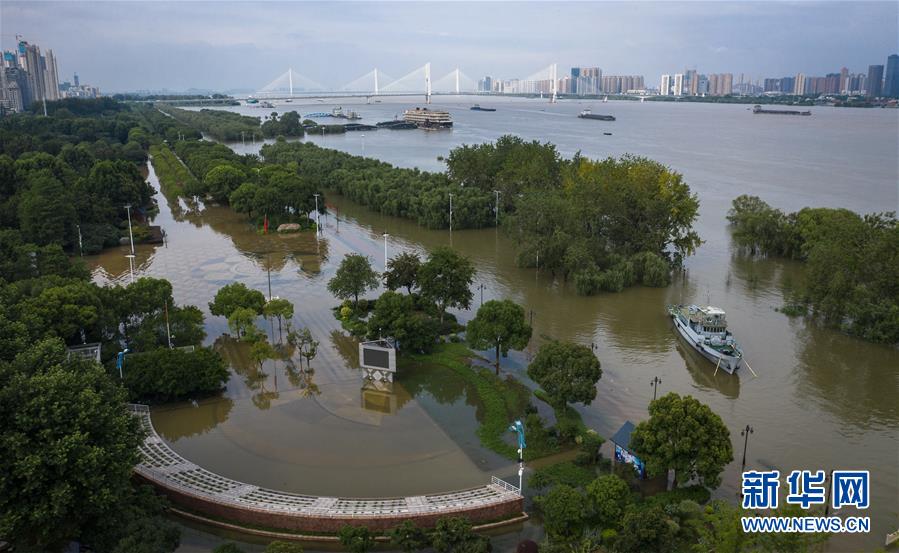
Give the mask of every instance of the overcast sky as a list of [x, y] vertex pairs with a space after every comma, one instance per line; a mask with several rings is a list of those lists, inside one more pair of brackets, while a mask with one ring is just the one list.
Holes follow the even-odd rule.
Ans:
[[899, 2], [778, 2], [512, 3], [258, 2], [19, 2], [4, 0], [0, 5], [0, 28], [3, 49], [12, 49], [16, 34], [56, 53], [61, 80], [70, 80], [73, 72], [105, 91], [200, 88], [257, 90], [289, 68], [327, 85], [340, 86], [376, 67], [397, 78], [430, 60], [435, 79], [457, 67], [475, 79], [487, 74], [502, 78], [527, 77], [551, 63], [558, 62], [560, 77], [573, 65], [602, 67], [604, 74], [643, 74], [649, 86], [657, 86], [659, 74], [695, 68], [701, 72], [745, 73], [755, 77], [836, 72], [844, 65], [854, 72], [866, 72], [868, 64], [882, 64], [899, 49]]

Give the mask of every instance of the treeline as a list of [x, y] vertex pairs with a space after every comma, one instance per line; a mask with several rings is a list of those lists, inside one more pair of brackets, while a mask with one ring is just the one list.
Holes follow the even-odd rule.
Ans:
[[234, 112], [210, 109], [204, 109], [197, 111], [181, 109], [164, 104], [156, 104], [157, 109], [171, 116], [180, 122], [203, 132], [219, 140], [226, 141], [237, 141], [243, 138], [250, 138], [254, 133], [261, 134], [259, 117], [242, 116]]
[[618, 291], [632, 285], [664, 286], [669, 283], [670, 267], [694, 252], [701, 240], [691, 226], [697, 217], [699, 201], [679, 174], [649, 159], [631, 156], [595, 161], [577, 155], [570, 159], [562, 159], [553, 145], [527, 141], [506, 135], [493, 143], [461, 147], [452, 151], [447, 160], [448, 176], [454, 183], [486, 193], [496, 190], [499, 194], [501, 215], [507, 229], [518, 241], [518, 263], [523, 266], [540, 266], [567, 279], [572, 276], [579, 294], [592, 294], [598, 291]]
[[172, 144], [180, 140], [198, 140], [202, 138], [202, 134], [196, 129], [181, 122], [176, 119], [165, 114], [158, 110], [154, 105], [146, 104], [138, 104], [131, 107], [133, 111], [139, 119], [143, 126], [151, 133]]
[[480, 228], [493, 225], [493, 194], [475, 188], [455, 186], [445, 174], [424, 172], [417, 169], [403, 169], [384, 162], [319, 147], [314, 144], [283, 141], [262, 147], [261, 156], [266, 163], [298, 163], [300, 174], [326, 189], [332, 190], [374, 210], [389, 215], [412, 219], [429, 228], [449, 228], [449, 193], [453, 194], [453, 229]]
[[185, 190], [199, 190], [203, 187], [188, 168], [179, 160], [166, 144], [150, 145], [149, 152], [152, 157], [153, 166], [163, 191], [167, 196], [176, 197], [182, 197], [187, 195]]
[[772, 207], [757, 197], [744, 195], [734, 200], [728, 216], [736, 243], [754, 253], [798, 259], [806, 264], [804, 285], [794, 299], [799, 305], [811, 308], [813, 314], [830, 324], [869, 341], [891, 344], [899, 344], [899, 225], [894, 212], [860, 215], [846, 209], [822, 208], [805, 208], [789, 214]]
[[261, 126], [263, 136], [270, 138], [281, 136], [288, 137], [302, 137], [305, 132], [303, 123], [297, 111], [290, 111], [283, 114], [279, 117], [277, 112], [272, 112], [268, 119], [264, 120]]
[[319, 194], [319, 209], [324, 210], [324, 195], [317, 186], [314, 180], [300, 170], [297, 162], [261, 164], [256, 156], [250, 155], [240, 156], [224, 145], [206, 141], [182, 141], [175, 144], [175, 151], [196, 179], [179, 178], [174, 171], [166, 170], [165, 180], [176, 185], [183, 182], [183, 192], [189, 196], [208, 197], [219, 203], [231, 206], [235, 211], [247, 214], [256, 224], [262, 224], [266, 218], [272, 227], [283, 223], [296, 223], [309, 229], [314, 224], [308, 215], [315, 209], [315, 194]]
[[[21, 234], [20, 241], [39, 245], [57, 244], [68, 250], [88, 254], [116, 244], [127, 233], [126, 204], [133, 206], [132, 216], [136, 218], [153, 210], [152, 189], [145, 181], [140, 169], [145, 161], [151, 137], [134, 114], [111, 101], [86, 101], [86, 107], [70, 100], [48, 104], [49, 117], [20, 114], [3, 118], [0, 122], [0, 229], [10, 229]], [[136, 227], [136, 235], [141, 236], [142, 227]]]

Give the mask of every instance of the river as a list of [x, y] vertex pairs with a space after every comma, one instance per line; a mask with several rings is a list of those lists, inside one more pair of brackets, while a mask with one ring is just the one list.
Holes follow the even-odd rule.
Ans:
[[[267, 293], [269, 268], [273, 293], [294, 301], [298, 326], [308, 326], [322, 344], [313, 376], [271, 362], [260, 375], [239, 346], [223, 342], [234, 373], [222, 398], [154, 410], [154, 422], [161, 435], [181, 454], [215, 472], [261, 485], [310, 493], [365, 496], [421, 493], [480, 484], [492, 474], [513, 479], [514, 467], [479, 447], [473, 435], [478, 406], [462, 383], [428, 367], [401, 375], [393, 391], [362, 390], [352, 343], [342, 338], [329, 308], [336, 303], [324, 288], [344, 254], [355, 251], [369, 255], [380, 270], [384, 261], [382, 232], [389, 233], [389, 255], [449, 244], [474, 260], [478, 272], [474, 286], [485, 284], [484, 300], [509, 297], [533, 311], [534, 337], [530, 348], [502, 360], [506, 371], [523, 379], [526, 361], [545, 336], [595, 345], [604, 371], [594, 403], [579, 409], [588, 425], [608, 437], [626, 420], [642, 421], [653, 392], [650, 379], [661, 377], [660, 391], [693, 395], [717, 412], [731, 430], [735, 460], [726, 468], [718, 497], [736, 498], [743, 446], [740, 428], [753, 426], [746, 456], [748, 468], [807, 469], [870, 469], [872, 533], [831, 538], [830, 551], [874, 550], [898, 524], [899, 492], [899, 351], [867, 343], [801, 319], [791, 319], [775, 311], [803, 268], [789, 260], [747, 258], [733, 248], [724, 217], [733, 198], [747, 192], [789, 212], [805, 206], [845, 207], [863, 213], [898, 209], [899, 200], [899, 110], [812, 108], [812, 117], [753, 116], [746, 105], [563, 101], [554, 105], [535, 99], [477, 99], [497, 112], [471, 112], [469, 98], [436, 97], [434, 106], [450, 110], [456, 123], [453, 131], [372, 131], [305, 138], [325, 146], [426, 170], [442, 170], [440, 157], [459, 144], [489, 141], [507, 133], [556, 144], [563, 155], [614, 156], [630, 153], [655, 159], [682, 173], [702, 204], [696, 227], [704, 243], [668, 289], [632, 288], [620, 293], [583, 297], [547, 274], [514, 266], [514, 245], [495, 229], [448, 232], [424, 230], [410, 221], [380, 215], [339, 198], [328, 197], [330, 209], [322, 235], [263, 236], [225, 207], [169, 205], [161, 194], [158, 221], [169, 233], [166, 246], [139, 248], [138, 273], [172, 279], [176, 300], [204, 308], [220, 286], [238, 280]], [[757, 377], [744, 369], [732, 377], [683, 347], [663, 312], [667, 303], [694, 303], [721, 305]], [[418, 99], [383, 98], [379, 104], [345, 99], [342, 107], [359, 111], [365, 124], [392, 118]], [[128, 281], [124, 251], [110, 250], [91, 259], [98, 281]], [[338, 104], [295, 101], [276, 110], [327, 111]], [[228, 330], [224, 319], [206, 316], [209, 344]], [[615, 122], [583, 120], [574, 117], [584, 107], [617, 116]], [[268, 114], [271, 110], [242, 106], [229, 109], [251, 115]], [[238, 152], [257, 152], [260, 143], [231, 144]]]

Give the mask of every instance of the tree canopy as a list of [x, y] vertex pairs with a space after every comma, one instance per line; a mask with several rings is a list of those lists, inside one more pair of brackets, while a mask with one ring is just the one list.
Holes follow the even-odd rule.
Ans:
[[534, 359], [527, 368], [528, 375], [541, 386], [556, 405], [579, 402], [589, 405], [596, 396], [596, 384], [602, 375], [599, 361], [589, 347], [569, 342], [551, 341], [542, 345]]
[[466, 309], [470, 307], [473, 295], [470, 288], [475, 272], [472, 262], [449, 247], [439, 247], [431, 252], [426, 262], [422, 264], [418, 272], [418, 282], [422, 296], [435, 302], [440, 312], [440, 320], [443, 321], [443, 314], [447, 308], [457, 307]]
[[412, 294], [412, 290], [418, 283], [418, 273], [421, 267], [421, 260], [418, 255], [413, 253], [403, 252], [389, 260], [387, 264], [387, 269], [384, 274], [385, 284], [387, 289], [393, 291], [402, 287], [406, 288], [408, 294]]
[[213, 301], [208, 304], [210, 311], [213, 315], [228, 317], [238, 308], [244, 308], [250, 310], [257, 315], [262, 314], [263, 309], [266, 302], [265, 297], [262, 293], [256, 290], [249, 289], [245, 284], [238, 282], [227, 285], [218, 290]]
[[720, 475], [726, 465], [734, 459], [729, 431], [719, 416], [708, 407], [691, 396], [681, 396], [672, 392], [652, 402], [649, 408], [650, 418], [638, 424], [631, 435], [630, 448], [643, 460], [650, 475], [667, 475], [669, 470], [674, 470], [674, 486], [696, 479], [704, 486], [714, 488], [720, 484]]
[[354, 253], [346, 256], [341, 262], [334, 276], [328, 283], [328, 290], [339, 299], [347, 299], [352, 298], [357, 305], [359, 296], [369, 290], [374, 289], [379, 285], [379, 275], [372, 267], [368, 257]]
[[490, 300], [482, 305], [478, 310], [474, 319], [467, 324], [466, 335], [469, 345], [475, 349], [495, 348], [496, 358], [496, 370], [499, 375], [500, 355], [507, 355], [510, 348], [520, 350], [526, 347], [531, 337], [532, 329], [526, 322], [524, 308], [509, 300]]

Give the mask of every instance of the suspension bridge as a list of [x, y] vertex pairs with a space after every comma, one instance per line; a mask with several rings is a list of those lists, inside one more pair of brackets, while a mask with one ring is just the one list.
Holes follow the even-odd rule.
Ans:
[[[398, 78], [394, 78], [376, 68], [340, 86], [327, 86], [304, 75], [290, 68], [248, 97], [271, 100], [302, 98], [357, 97], [386, 96], [425, 96], [426, 103], [430, 103], [431, 96], [440, 94], [463, 95], [480, 94], [477, 81], [464, 73], [458, 67], [442, 76], [433, 79], [430, 62], [425, 64]], [[523, 83], [521, 93], [546, 93], [551, 101], [555, 101], [558, 89], [557, 64], [552, 64], [523, 79], [513, 81], [517, 83]]]

